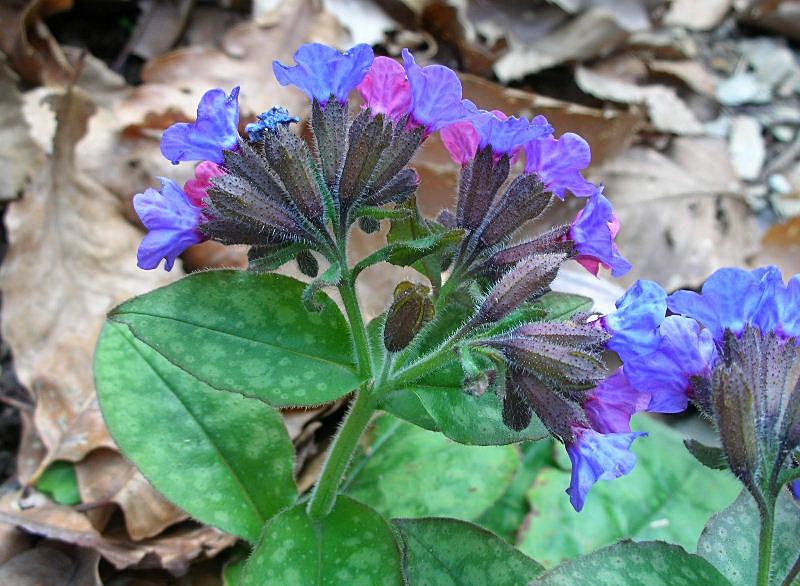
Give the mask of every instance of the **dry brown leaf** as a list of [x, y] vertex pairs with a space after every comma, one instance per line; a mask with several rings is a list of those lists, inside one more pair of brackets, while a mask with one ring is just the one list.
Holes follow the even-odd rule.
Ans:
[[732, 6], [732, 0], [672, 0], [669, 10], [664, 18], [664, 24], [671, 26], [676, 26], [699, 31], [709, 30], [718, 26], [730, 10]]
[[4, 169], [0, 176], [0, 202], [19, 197], [30, 180], [35, 169], [41, 164], [42, 154], [30, 136], [30, 130], [22, 114], [23, 99], [17, 89], [17, 77], [7, 66], [5, 56], [0, 52], [0, 168]]
[[775, 264], [781, 268], [785, 275], [794, 275], [800, 273], [800, 217], [795, 217], [783, 223], [773, 225], [766, 233], [762, 241], [763, 246], [754, 263], [758, 265]]
[[12, 526], [4, 524], [0, 524], [0, 566], [19, 554], [27, 550], [32, 546], [33, 540], [30, 535]]
[[[159, 534], [166, 528], [188, 518], [187, 514], [169, 502], [151, 487], [143, 475], [128, 461], [116, 451], [104, 449], [94, 451], [75, 466], [80, 489], [81, 502], [86, 505], [113, 503], [121, 508], [125, 516], [126, 529], [132, 540], [139, 541]], [[96, 526], [103, 528], [113, 512], [113, 507], [102, 507], [90, 511]]]
[[21, 484], [27, 484], [35, 473], [46, 456], [47, 450], [42, 441], [36, 429], [33, 417], [33, 411], [24, 411], [20, 410], [21, 422], [21, 434], [20, 443], [17, 455], [17, 478]]
[[584, 92], [600, 99], [626, 104], [640, 104], [645, 106], [651, 123], [656, 130], [680, 135], [699, 134], [703, 133], [703, 127], [689, 107], [678, 96], [676, 91], [672, 88], [660, 85], [639, 85], [584, 67], [577, 67], [575, 81]]
[[73, 547], [67, 547], [57, 543], [45, 542], [35, 548], [21, 553], [0, 566], [0, 584], [19, 586], [102, 586], [98, 571], [99, 554], [91, 550]]
[[52, 154], [20, 201], [10, 204], [6, 218], [10, 247], [0, 272], [0, 280], [4, 293], [2, 320], [3, 336], [13, 350], [16, 370], [20, 380], [37, 398], [34, 421], [47, 451], [38, 468], [26, 479], [31, 482], [54, 460], [79, 461], [95, 448], [114, 446], [102, 421], [93, 386], [92, 359], [96, 339], [109, 309], [123, 300], [171, 281], [175, 277], [159, 271], [145, 272], [136, 268], [136, 249], [142, 235], [119, 214], [115, 197], [91, 178], [75, 169], [75, 144], [84, 136], [94, 105], [82, 90], [74, 88], [63, 96], [53, 96], [58, 122]]
[[648, 63], [648, 68], [654, 73], [667, 75], [678, 79], [695, 92], [713, 98], [716, 92], [716, 85], [717, 81], [712, 73], [703, 66], [703, 64], [696, 60], [685, 59], [676, 61], [668, 60], [655, 60]]
[[280, 104], [295, 112], [300, 112], [307, 108], [307, 99], [299, 90], [280, 86], [272, 73], [271, 60], [276, 59], [290, 63], [297, 47], [307, 42], [316, 41], [338, 46], [346, 43], [347, 35], [334, 16], [321, 9], [317, 3], [310, 0], [290, 0], [280, 4], [271, 25], [262, 27], [255, 23], [245, 23], [232, 28], [223, 40], [221, 49], [206, 47], [192, 47], [182, 48], [156, 58], [147, 63], [142, 72], [143, 82], [162, 84], [180, 89], [197, 103], [204, 92], [211, 88], [220, 87], [229, 90], [235, 86], [241, 86], [240, 103], [244, 117], [254, 115], [268, 109], [273, 105]]
[[164, 568], [176, 574], [184, 573], [192, 561], [199, 558], [211, 558], [234, 544], [237, 539], [211, 527], [198, 527], [191, 524], [184, 524], [154, 538], [135, 542], [123, 536], [101, 535], [85, 515], [70, 508], [52, 503], [43, 495], [34, 491], [24, 500], [21, 492], [7, 493], [0, 498], [0, 522], [20, 527], [28, 532], [95, 550], [117, 568], [137, 567], [142, 568]]
[[746, 24], [784, 35], [796, 41], [800, 41], [800, 0], [780, 0], [768, 2], [757, 1], [753, 0], [750, 5], [739, 17], [742, 22]]
[[667, 155], [645, 146], [633, 147], [619, 157], [593, 170], [592, 179], [606, 183], [606, 193], [613, 203], [622, 227], [617, 241], [623, 254], [633, 263], [634, 269], [622, 280], [625, 284], [640, 278], [654, 279], [669, 289], [699, 286], [712, 271], [723, 266], [743, 266], [758, 248], [757, 229], [754, 217], [742, 196], [743, 190], [729, 161], [726, 142], [708, 138], [676, 138]]

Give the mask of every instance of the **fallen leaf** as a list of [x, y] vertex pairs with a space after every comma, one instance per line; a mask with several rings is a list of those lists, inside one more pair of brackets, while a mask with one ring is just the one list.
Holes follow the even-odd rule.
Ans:
[[19, 554], [29, 549], [33, 545], [33, 540], [30, 535], [12, 526], [4, 524], [0, 524], [0, 566], [4, 564]]
[[751, 2], [739, 16], [739, 20], [746, 25], [752, 26], [781, 34], [796, 41], [800, 41], [800, 0], [779, 0], [772, 2]]
[[[188, 518], [188, 515], [168, 501], [152, 488], [142, 474], [128, 461], [116, 451], [104, 449], [94, 451], [75, 466], [80, 489], [81, 501], [84, 505], [91, 506], [114, 503], [121, 508], [125, 516], [126, 529], [132, 540], [137, 541], [158, 535], [166, 528]], [[91, 513], [100, 518], [95, 520], [95, 526], [104, 527], [113, 511], [113, 507], [92, 508]]]
[[157, 537], [136, 542], [122, 536], [101, 535], [85, 515], [70, 508], [54, 504], [41, 494], [34, 492], [23, 500], [21, 492], [8, 493], [0, 497], [0, 522], [20, 527], [28, 532], [95, 550], [117, 568], [164, 568], [175, 574], [183, 574], [192, 561], [201, 558], [211, 558], [236, 543], [236, 538], [211, 527], [201, 527], [185, 524], [170, 530]]
[[730, 133], [729, 144], [731, 161], [738, 176], [743, 180], [754, 181], [760, 176], [766, 157], [766, 148], [762, 132], [761, 124], [754, 117], [743, 115], [733, 117]]
[[712, 73], [707, 70], [699, 61], [686, 59], [677, 61], [667, 60], [653, 60], [647, 64], [648, 68], [654, 73], [667, 75], [680, 80], [688, 87], [699, 94], [711, 97], [715, 97], [716, 80]]
[[326, 10], [333, 14], [344, 27], [349, 31], [352, 44], [365, 43], [371, 45], [382, 44], [385, 40], [386, 33], [399, 28], [398, 23], [393, 19], [381, 8], [379, 4], [370, 0], [323, 0], [323, 4]]
[[723, 266], [743, 266], [758, 249], [757, 224], [742, 195], [743, 189], [737, 178], [728, 156], [727, 143], [718, 139], [678, 137], [665, 154], [644, 146], [635, 146], [619, 157], [593, 170], [589, 177], [606, 183], [605, 192], [613, 203], [622, 227], [617, 239], [621, 251], [633, 264], [633, 270], [620, 281], [627, 285], [640, 278], [656, 280], [669, 290], [684, 287], [697, 287], [715, 270]]
[[0, 177], [0, 201], [18, 198], [30, 180], [35, 170], [41, 163], [42, 155], [30, 135], [30, 130], [23, 116], [23, 100], [17, 88], [17, 77], [7, 66], [5, 56], [0, 53], [0, 166], [4, 170]]
[[640, 104], [645, 106], [651, 123], [656, 130], [681, 135], [702, 133], [703, 128], [693, 112], [680, 98], [673, 88], [660, 85], [639, 85], [601, 73], [585, 67], [579, 66], [576, 70], [575, 81], [583, 91], [597, 98], [625, 104]]
[[768, 229], [762, 240], [762, 249], [758, 254], [754, 263], [758, 266], [769, 264], [775, 264], [779, 266], [787, 277], [800, 273], [800, 217], [794, 217], [782, 223], [775, 224]]
[[136, 250], [142, 234], [120, 215], [114, 195], [75, 168], [75, 145], [85, 134], [94, 106], [86, 94], [77, 87], [63, 94], [51, 97], [58, 119], [52, 153], [20, 200], [10, 204], [6, 216], [9, 250], [0, 271], [0, 283], [3, 289], [2, 332], [14, 355], [16, 372], [23, 385], [31, 390], [37, 400], [34, 421], [46, 450], [44, 458], [26, 480], [32, 483], [53, 460], [79, 461], [96, 448], [114, 446], [102, 421], [93, 386], [92, 359], [96, 339], [108, 310], [123, 300], [171, 281], [175, 277], [161, 271], [144, 272], [136, 268]]
[[725, 17], [732, 7], [732, 0], [703, 0], [699, 3], [695, 0], [672, 0], [669, 10], [664, 18], [664, 24], [671, 26], [676, 26], [698, 31], [705, 31], [717, 27]]
[[0, 566], [0, 583], [18, 586], [62, 586], [66, 583], [70, 586], [102, 586], [98, 571], [99, 554], [93, 551], [81, 548], [68, 548], [56, 543], [44, 542], [42, 544], [19, 554]]

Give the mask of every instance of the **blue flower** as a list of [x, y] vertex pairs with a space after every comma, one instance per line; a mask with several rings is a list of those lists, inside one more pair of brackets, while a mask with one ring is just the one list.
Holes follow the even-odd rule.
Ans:
[[184, 161], [211, 161], [220, 165], [224, 162], [223, 151], [237, 148], [239, 137], [238, 132], [239, 114], [238, 99], [239, 87], [234, 87], [228, 97], [222, 89], [212, 89], [205, 93], [198, 106], [196, 123], [175, 123], [164, 132], [161, 142], [161, 153], [174, 164]]
[[665, 317], [667, 306], [667, 293], [659, 284], [648, 280], [638, 280], [616, 303], [617, 311], [602, 318], [603, 326], [613, 335], [607, 346], [621, 356], [624, 362], [629, 357], [653, 351], [658, 343], [658, 329]]
[[342, 103], [346, 102], [350, 92], [362, 82], [373, 64], [374, 56], [372, 48], [365, 44], [356, 45], [346, 52], [341, 52], [334, 48], [318, 43], [312, 43], [301, 46], [294, 55], [296, 66], [286, 66], [277, 61], [273, 61], [273, 68], [276, 78], [282, 86], [293, 85], [324, 106], [332, 97]]
[[572, 133], [566, 133], [557, 139], [551, 136], [545, 136], [529, 142], [525, 145], [526, 161], [525, 172], [537, 174], [546, 186], [550, 190], [558, 197], [563, 200], [567, 190], [579, 197], [590, 197], [596, 193], [597, 187], [583, 177], [581, 171], [589, 166], [591, 159], [591, 150], [589, 144], [579, 135]]
[[254, 142], [263, 140], [265, 131], [276, 132], [280, 125], [288, 125], [292, 123], [299, 123], [301, 119], [290, 115], [289, 111], [285, 108], [280, 106], [274, 106], [269, 110], [257, 115], [257, 121], [246, 125], [245, 129], [248, 134], [250, 141]]
[[587, 397], [583, 404], [584, 411], [591, 424], [593, 429], [602, 433], [624, 433], [631, 432], [630, 421], [633, 414], [646, 410], [650, 402], [650, 395], [639, 391], [631, 385], [622, 368], [587, 393]]
[[578, 214], [571, 227], [568, 238], [573, 241], [578, 252], [576, 260], [592, 273], [598, 275], [600, 265], [610, 269], [614, 277], [624, 276], [633, 266], [622, 256], [614, 240], [620, 228], [619, 222], [608, 199], [603, 195], [601, 189], [595, 188], [595, 195], [589, 198], [583, 210]]
[[462, 85], [457, 75], [453, 70], [441, 65], [430, 65], [423, 68], [417, 65], [413, 55], [405, 48], [402, 53], [406, 73], [411, 89], [412, 98], [410, 111], [413, 122], [425, 128], [428, 134], [435, 132], [448, 125], [465, 120], [469, 114], [462, 102]]
[[708, 330], [702, 329], [696, 321], [682, 316], [669, 316], [660, 324], [655, 350], [623, 359], [625, 372], [630, 382], [638, 390], [652, 396], [647, 410], [652, 412], [675, 413], [685, 410], [692, 395], [692, 377], [709, 377], [717, 358], [717, 349], [711, 334]]
[[796, 500], [800, 501], [800, 480], [796, 480], [792, 482], [789, 484], [792, 494]]
[[566, 490], [575, 511], [581, 511], [589, 491], [598, 480], [608, 480], [617, 478], [631, 472], [636, 462], [636, 455], [629, 449], [634, 440], [647, 434], [643, 432], [619, 433], [603, 434], [587, 427], [573, 427], [575, 439], [566, 446], [572, 466], [570, 487]]
[[173, 266], [176, 258], [189, 247], [206, 239], [199, 228], [206, 220], [201, 208], [193, 205], [180, 186], [170, 179], [161, 178], [161, 191], [150, 188], [143, 193], [137, 194], [133, 199], [134, 208], [142, 222], [149, 231], [138, 248], [138, 267], [148, 270], [157, 268], [163, 258], [165, 262], [165, 268], [168, 272]]

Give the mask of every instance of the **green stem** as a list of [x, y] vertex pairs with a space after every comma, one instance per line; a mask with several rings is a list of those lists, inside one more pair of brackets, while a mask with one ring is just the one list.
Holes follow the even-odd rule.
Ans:
[[800, 573], [800, 557], [798, 557], [786, 577], [782, 583], [782, 586], [791, 586], [794, 581]]
[[350, 325], [351, 333], [353, 338], [354, 350], [359, 374], [365, 377], [370, 377], [373, 371], [372, 357], [368, 337], [359, 306], [354, 284], [350, 282], [349, 274], [343, 276], [343, 280], [339, 288], [341, 296]]
[[375, 399], [368, 386], [364, 385], [356, 392], [356, 396], [345, 419], [334, 440], [319, 479], [311, 495], [307, 508], [307, 513], [311, 519], [321, 519], [327, 516], [333, 508], [341, 484], [359, 440], [367, 426], [376, 408]]
[[770, 581], [770, 569], [772, 553], [774, 526], [774, 518], [775, 500], [771, 498], [769, 503], [763, 498], [756, 498], [760, 514], [761, 519], [759, 541], [759, 558], [758, 563], [757, 586], [768, 586]]

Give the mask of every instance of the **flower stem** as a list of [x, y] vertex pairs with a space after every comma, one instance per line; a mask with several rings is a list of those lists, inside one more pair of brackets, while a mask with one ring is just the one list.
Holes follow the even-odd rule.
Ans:
[[349, 275], [343, 276], [343, 281], [339, 287], [340, 294], [343, 302], [348, 320], [350, 324], [351, 334], [353, 338], [354, 352], [357, 363], [359, 374], [365, 377], [370, 377], [373, 371], [372, 359], [370, 346], [355, 290], [355, 285], [350, 281]]
[[756, 498], [761, 519], [759, 541], [759, 553], [757, 583], [758, 586], [768, 586], [770, 581], [770, 569], [772, 553], [774, 526], [774, 521], [775, 499], [769, 499], [769, 503], [765, 498]]
[[307, 515], [313, 519], [321, 519], [327, 516], [333, 508], [342, 480], [351, 460], [360, 438], [367, 426], [376, 408], [375, 398], [368, 385], [363, 385], [358, 391], [347, 415], [334, 440], [319, 479], [311, 495], [307, 508]]

